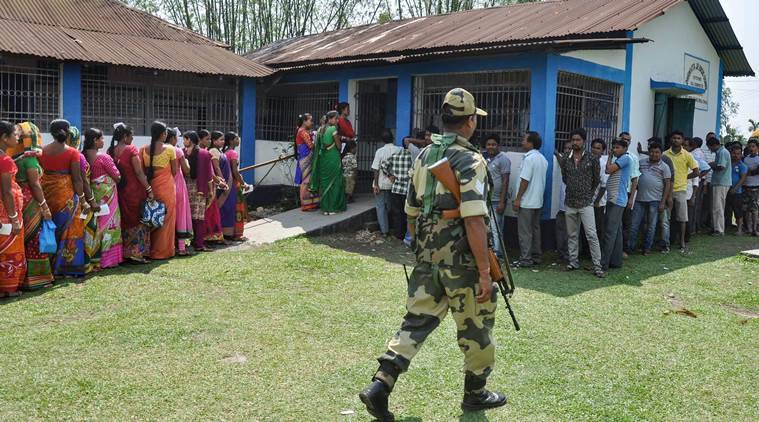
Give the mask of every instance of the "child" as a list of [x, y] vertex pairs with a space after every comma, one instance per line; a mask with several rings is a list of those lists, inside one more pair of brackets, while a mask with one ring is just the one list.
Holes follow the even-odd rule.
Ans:
[[347, 151], [342, 159], [343, 174], [345, 181], [345, 190], [348, 204], [353, 202], [353, 195], [356, 183], [357, 169], [358, 167], [356, 155], [357, 143], [354, 141], [348, 141], [346, 148]]

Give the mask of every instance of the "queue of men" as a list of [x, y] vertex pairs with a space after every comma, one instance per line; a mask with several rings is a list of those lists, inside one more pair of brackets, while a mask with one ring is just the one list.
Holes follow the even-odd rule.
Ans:
[[[587, 131], [579, 127], [570, 133], [569, 140], [556, 148], [555, 156], [562, 179], [556, 223], [556, 248], [568, 271], [581, 270], [580, 256], [583, 251], [592, 259], [589, 269], [599, 278], [606, 277], [610, 268], [620, 268], [628, 255], [638, 251], [645, 256], [657, 251], [667, 254], [674, 243], [682, 254], [687, 254], [690, 237], [700, 231], [722, 236], [735, 219], [736, 234], [759, 235], [759, 149], [755, 137], [750, 140], [745, 151], [740, 143], [723, 145], [713, 132], [708, 134], [705, 143], [700, 137], [688, 138], [680, 131], [674, 131], [664, 140], [654, 137], [638, 145], [637, 154], [627, 151], [633, 138], [625, 131], [608, 145], [603, 139], [591, 139], [589, 151]], [[519, 170], [519, 180], [510, 191], [512, 165], [496, 134], [484, 136], [481, 144], [492, 184], [490, 199], [494, 217], [490, 219], [490, 231], [507, 236], [517, 235], [520, 253], [513, 265], [531, 268], [542, 263], [541, 231], [548, 162], [541, 152], [542, 140], [538, 132], [528, 132], [521, 141], [524, 154]], [[378, 201], [381, 231], [385, 234], [409, 241], [403, 209], [410, 165], [438, 128], [431, 127], [405, 139], [402, 147], [392, 146], [392, 137], [388, 136], [386, 148], [378, 149], [373, 166], [380, 181], [384, 175], [388, 180], [386, 188], [394, 201]], [[509, 198], [517, 221], [517, 233], [507, 233], [504, 223], [504, 216]], [[500, 243], [496, 241], [495, 252], [503, 257]]]

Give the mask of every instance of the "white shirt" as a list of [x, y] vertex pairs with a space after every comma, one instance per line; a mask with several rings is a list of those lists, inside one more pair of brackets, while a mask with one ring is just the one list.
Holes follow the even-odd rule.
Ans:
[[[599, 186], [596, 191], [594, 199], [598, 197], [598, 193], [601, 188], [605, 189], [609, 176], [606, 172], [606, 168], [608, 161], [608, 155], [604, 154], [599, 157], [600, 171], [600, 181]], [[601, 207], [605, 207], [607, 202], [606, 193], [600, 197], [599, 204]]]
[[391, 190], [393, 184], [387, 176], [380, 169], [381, 164], [401, 148], [391, 143], [387, 143], [376, 151], [372, 166], [372, 170], [379, 171], [378, 183], [380, 190]]
[[520, 179], [528, 181], [529, 184], [521, 199], [521, 208], [530, 209], [539, 209], [543, 207], [543, 199], [545, 190], [546, 178], [548, 163], [544, 156], [537, 150], [533, 149], [526, 153], [522, 161], [520, 168]]

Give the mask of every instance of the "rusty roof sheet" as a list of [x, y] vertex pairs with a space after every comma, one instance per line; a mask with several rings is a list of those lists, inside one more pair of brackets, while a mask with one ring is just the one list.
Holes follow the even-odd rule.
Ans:
[[91, 62], [203, 74], [251, 77], [263, 77], [274, 73], [273, 69], [236, 55], [225, 46], [186, 29], [178, 27], [149, 14], [129, 7], [115, 0], [0, 0], [0, 20], [7, 29], [0, 32], [0, 51], [57, 59]]
[[[493, 46], [553, 39], [609, 38], [618, 38], [661, 15], [674, 6], [687, 0], [548, 0], [541, 2], [520, 4], [396, 21], [383, 24], [372, 24], [277, 42], [250, 53], [246, 57], [276, 68], [304, 67], [310, 64], [317, 65], [332, 61], [370, 59], [386, 56], [411, 55], [442, 51], [452, 51], [487, 46]], [[745, 62], [726, 60], [726, 75], [733, 73], [753, 74], [742, 51], [736, 50]], [[712, 12], [721, 11], [718, 0], [690, 0], [710, 7]], [[702, 22], [712, 16], [698, 16]], [[694, 11], [698, 14], [700, 9], [694, 5]], [[714, 36], [707, 30], [714, 43]], [[728, 22], [727, 29], [732, 33]]]

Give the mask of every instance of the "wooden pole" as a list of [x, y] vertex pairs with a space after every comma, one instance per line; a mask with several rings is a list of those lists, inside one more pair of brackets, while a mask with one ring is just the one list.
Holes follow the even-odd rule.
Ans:
[[239, 169], [239, 172], [242, 172], [252, 170], [261, 167], [274, 164], [280, 161], [283, 161], [288, 159], [295, 158], [295, 153], [284, 156], [281, 156], [277, 158], [260, 163], [249, 166], [244, 167]]

